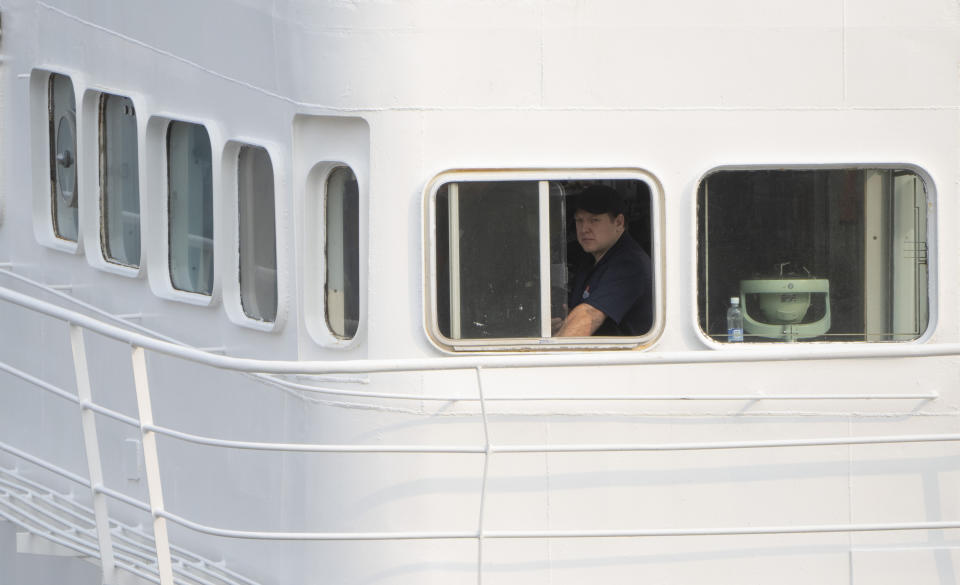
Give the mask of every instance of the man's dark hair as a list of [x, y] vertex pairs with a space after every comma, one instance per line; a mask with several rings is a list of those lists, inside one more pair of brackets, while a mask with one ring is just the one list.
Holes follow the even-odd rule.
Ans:
[[594, 214], [598, 214], [607, 213], [614, 221], [618, 215], [622, 214], [626, 215], [626, 204], [623, 198], [616, 189], [602, 184], [595, 184], [588, 187], [577, 196], [574, 201], [574, 210], [581, 209]]

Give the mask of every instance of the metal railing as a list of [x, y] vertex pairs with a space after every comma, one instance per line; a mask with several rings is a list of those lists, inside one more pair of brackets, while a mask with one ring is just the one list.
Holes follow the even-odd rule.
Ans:
[[[0, 468], [0, 520], [6, 520], [31, 533], [41, 535], [43, 539], [58, 545], [80, 556], [99, 559], [101, 555], [97, 539], [94, 510], [82, 504], [70, 495], [60, 494], [37, 482], [26, 478], [15, 469]], [[116, 565], [148, 582], [159, 583], [154, 566], [155, 552], [155, 541], [136, 527], [111, 521], [111, 532], [115, 540]], [[178, 560], [174, 578], [177, 585], [259, 585], [218, 563], [197, 556], [179, 547], [171, 546]], [[56, 473], [56, 469], [19, 450], [11, 449], [12, 453]], [[65, 477], [89, 488], [89, 483], [83, 477], [67, 473]], [[130, 504], [149, 513], [149, 506], [131, 499]]]
[[[591, 402], [612, 401], [755, 401], [866, 400], [932, 400], [938, 398], [937, 392], [916, 393], [814, 393], [792, 394], [788, 393], [702, 394], [654, 394], [632, 395], [615, 394], [605, 395], [592, 392], [587, 395], [559, 395], [539, 394], [486, 396], [487, 402], [498, 401], [587, 401]], [[201, 356], [210, 356], [209, 351], [190, 347], [187, 344], [89, 304], [59, 290], [65, 286], [51, 286], [13, 272], [13, 265], [0, 265], [0, 274], [81, 308], [102, 318], [105, 325], [107, 320], [118, 324], [121, 331], [137, 331], [149, 338], [167, 342], [199, 352]], [[413, 394], [344, 390], [293, 382], [271, 374], [243, 372], [265, 383], [296, 391], [334, 396], [435, 401], [479, 401], [478, 397], [447, 394]], [[772, 361], [764, 354], [754, 353], [754, 360], [747, 356], [720, 356], [711, 363], [740, 361]], [[849, 356], [848, 360], [863, 357], [924, 357], [929, 354], [909, 355], [877, 353], [884, 346], [872, 346], [868, 356]], [[316, 362], [335, 367], [332, 371], [312, 372], [302, 371], [291, 373], [320, 375], [341, 373], [335, 366], [346, 362]], [[783, 360], [801, 359], [797, 354], [798, 345], [786, 351], [776, 350]], [[464, 369], [452, 364], [450, 357], [432, 360], [446, 366], [439, 369]], [[681, 362], [657, 359], [655, 363], [669, 364]], [[948, 355], [960, 355], [960, 344], [956, 344], [956, 354], [948, 352]], [[337, 381], [356, 382], [357, 378], [343, 378]], [[540, 358], [532, 354], [527, 354], [523, 359]], [[491, 362], [485, 366], [492, 369], [498, 367]], [[735, 348], [753, 352], [756, 348]], [[374, 373], [376, 369], [359, 373]], [[275, 363], [258, 360], [261, 364]], [[298, 361], [301, 366], [310, 362]], [[811, 359], [831, 359], [827, 357]]]
[[[924, 345], [916, 344], [837, 346], [790, 346], [722, 352], [601, 352], [581, 354], [539, 355], [464, 356], [397, 360], [304, 361], [267, 361], [212, 354], [127, 329], [0, 287], [0, 300], [68, 323], [77, 384], [76, 395], [1, 362], [0, 369], [58, 397], [80, 405], [88, 475], [86, 479], [1, 442], [0, 449], [91, 489], [98, 551], [106, 583], [115, 583], [114, 545], [106, 499], [113, 499], [149, 512], [152, 518], [159, 585], [174, 585], [167, 521], [200, 533], [230, 538], [276, 540], [364, 540], [477, 539], [477, 581], [483, 581], [483, 541], [489, 539], [548, 538], [603, 538], [783, 534], [917, 530], [960, 528], [960, 521], [674, 529], [584, 530], [489, 530], [484, 525], [489, 461], [495, 453], [621, 452], [716, 450], [960, 441], [960, 434], [938, 434], [864, 437], [835, 437], [787, 440], [676, 443], [572, 444], [493, 444], [490, 436], [487, 403], [493, 400], [730, 400], [873, 398], [932, 400], [936, 393], [900, 394], [816, 394], [766, 397], [761, 395], [685, 396], [490, 397], [485, 394], [484, 369], [718, 363], [811, 360], [911, 358], [960, 355], [959, 344]], [[476, 529], [441, 531], [341, 532], [289, 532], [233, 530], [204, 525], [168, 511], [164, 504], [156, 435], [214, 447], [268, 451], [332, 453], [425, 453], [475, 454], [484, 456]], [[149, 351], [228, 371], [263, 374], [329, 374], [424, 371], [429, 370], [474, 370], [477, 390], [476, 397], [412, 395], [326, 389], [316, 391], [401, 400], [478, 400], [483, 431], [483, 445], [467, 446], [401, 445], [342, 445], [259, 442], [221, 439], [188, 433], [154, 423], [146, 357]], [[136, 419], [95, 403], [91, 393], [83, 329], [130, 345], [138, 412]], [[104, 486], [94, 415], [102, 415], [140, 430], [149, 500], [147, 504]]]

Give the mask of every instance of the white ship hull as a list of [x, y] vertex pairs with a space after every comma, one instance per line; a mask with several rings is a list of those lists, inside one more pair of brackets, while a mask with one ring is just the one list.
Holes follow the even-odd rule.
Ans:
[[[50, 582], [251, 585], [682, 583], [955, 583], [960, 573], [960, 410], [956, 232], [960, 150], [960, 6], [947, 0], [813, 3], [424, 2], [163, 3], [6, 2], [0, 8], [0, 332], [0, 585]], [[926, 185], [927, 276], [917, 294], [929, 301], [927, 325], [907, 341], [720, 344], [698, 324], [698, 187], [712, 170], [749, 169], [909, 169]], [[628, 171], [654, 185], [655, 327], [634, 349], [450, 348], [436, 334], [432, 181], [446, 171], [463, 169], [512, 177], [601, 177]], [[185, 293], [171, 285], [166, 140], [171, 120], [203, 125], [210, 137], [213, 174], [213, 274], [209, 295]], [[142, 248], [138, 269], [104, 261], [99, 209], [97, 100], [102, 93], [128, 97], [136, 109]], [[266, 323], [244, 316], [239, 272], [235, 151], [242, 142], [268, 150], [276, 184], [276, 320]], [[347, 342], [326, 328], [323, 225], [318, 183], [338, 164], [352, 168], [359, 188], [359, 329]], [[51, 229], [47, 86], [51, 73], [69, 77], [76, 97], [78, 235], [72, 243]]]

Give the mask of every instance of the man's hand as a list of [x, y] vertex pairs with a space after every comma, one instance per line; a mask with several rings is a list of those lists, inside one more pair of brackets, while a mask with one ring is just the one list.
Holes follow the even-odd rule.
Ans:
[[555, 334], [556, 337], [586, 337], [592, 335], [606, 319], [606, 315], [601, 311], [586, 303], [581, 303], [575, 307], [566, 318], [559, 330]]
[[551, 335], [555, 337], [563, 325], [564, 319], [557, 317], [551, 318]]
[[568, 304], [563, 303], [562, 308], [562, 315], [565, 317], [553, 317], [551, 320], [551, 336], [556, 336], [558, 332], [561, 328], [564, 322], [564, 318], [569, 314]]

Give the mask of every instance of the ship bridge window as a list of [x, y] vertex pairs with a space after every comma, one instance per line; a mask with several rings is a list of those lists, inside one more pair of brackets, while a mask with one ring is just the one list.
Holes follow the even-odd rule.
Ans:
[[245, 145], [240, 147], [238, 157], [238, 173], [239, 273], [241, 303], [244, 313], [250, 318], [270, 323], [276, 319], [277, 307], [277, 277], [274, 176], [271, 159], [267, 150], [261, 147]]
[[325, 291], [327, 324], [333, 334], [342, 339], [352, 339], [358, 330], [360, 311], [359, 262], [359, 192], [357, 178], [349, 167], [340, 166], [333, 169], [327, 177], [325, 194], [326, 242], [326, 280]]
[[48, 83], [48, 119], [50, 155], [51, 203], [54, 232], [58, 238], [75, 242], [78, 238], [77, 142], [76, 133], [76, 102], [72, 83], [69, 77], [59, 74], [51, 74]]
[[[494, 349], [506, 347], [633, 347], [651, 338], [655, 331], [655, 238], [658, 197], [654, 182], [639, 171], [635, 177], [610, 172], [596, 172], [587, 177], [522, 175], [517, 180], [500, 180], [496, 173], [451, 173], [434, 183], [431, 222], [433, 234], [430, 263], [433, 267], [432, 334], [440, 343], [455, 349]], [[575, 328], [583, 314], [592, 319]]]
[[171, 121], [167, 129], [169, 270], [173, 287], [183, 291], [208, 295], [212, 294], [214, 270], [213, 253], [212, 157], [209, 135], [202, 125], [176, 121]]
[[140, 262], [140, 216], [137, 123], [136, 112], [130, 98], [102, 93], [99, 104], [100, 149], [101, 229], [101, 244], [104, 258], [114, 263], [138, 268]]
[[698, 188], [698, 308], [700, 329], [715, 341], [730, 342], [727, 312], [736, 298], [743, 321], [743, 342], [854, 341], [901, 341], [919, 338], [928, 326], [928, 247], [927, 214], [929, 195], [923, 179], [913, 170], [902, 168], [716, 170], [705, 177]]

